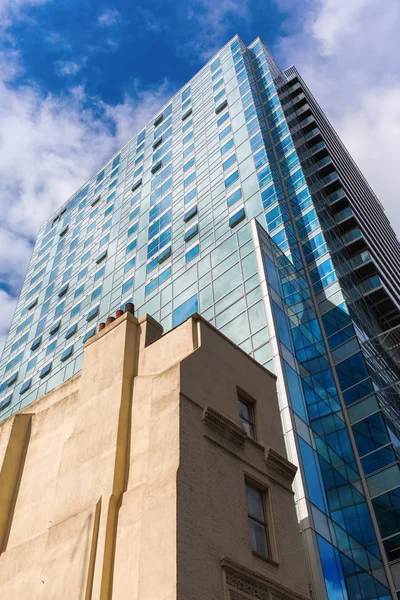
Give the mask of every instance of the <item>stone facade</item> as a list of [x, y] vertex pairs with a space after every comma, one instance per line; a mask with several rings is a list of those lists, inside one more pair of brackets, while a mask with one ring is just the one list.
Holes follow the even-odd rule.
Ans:
[[[273, 376], [196, 314], [163, 337], [161, 326], [148, 316], [137, 319], [127, 312], [87, 342], [82, 373], [0, 424], [0, 593], [2, 600], [95, 600], [226, 600], [230, 599], [297, 600], [308, 598], [308, 587], [291, 486], [296, 469], [286, 458]], [[251, 551], [244, 482], [249, 480], [266, 490], [270, 556], [263, 557]], [[238, 390], [253, 400], [257, 441], [250, 439], [240, 425], [238, 409]]]

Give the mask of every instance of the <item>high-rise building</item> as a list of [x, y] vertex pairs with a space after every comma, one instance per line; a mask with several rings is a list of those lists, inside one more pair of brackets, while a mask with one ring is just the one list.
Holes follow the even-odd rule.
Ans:
[[313, 598], [386, 600], [400, 595], [400, 507], [398, 375], [400, 247], [381, 206], [296, 70], [281, 71], [259, 38], [247, 48], [236, 36], [114, 157], [46, 223], [40, 231], [1, 362], [1, 415], [3, 419], [81, 371], [84, 340], [88, 339], [105, 316], [132, 298], [139, 312], [152, 314], [168, 330], [198, 311], [250, 355], [277, 375], [280, 408], [289, 459], [300, 467], [294, 483], [297, 509], [309, 570]]
[[98, 600], [203, 600], [309, 600], [308, 580], [291, 485], [297, 468], [286, 459], [274, 376], [197, 315], [163, 336], [161, 326], [147, 314], [138, 319], [128, 313], [120, 316], [86, 343], [82, 372], [0, 424], [0, 593], [2, 600], [77, 599]]

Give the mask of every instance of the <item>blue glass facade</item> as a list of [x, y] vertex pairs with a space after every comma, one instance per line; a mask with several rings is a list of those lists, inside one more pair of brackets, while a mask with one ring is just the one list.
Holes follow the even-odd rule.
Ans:
[[[399, 315], [396, 291], [400, 277], [384, 268], [388, 257], [400, 254], [399, 245], [379, 205], [294, 68], [281, 72], [259, 39], [246, 48], [236, 36], [106, 165], [43, 226], [37, 240], [0, 365], [0, 419], [10, 415], [81, 371], [84, 342], [95, 333], [97, 324], [130, 300], [134, 302], [137, 314], [151, 313], [168, 331], [197, 311], [258, 361], [276, 373], [282, 421], [289, 458], [300, 467], [295, 482], [295, 499], [310, 572], [310, 584], [314, 598], [390, 600], [400, 588], [400, 503], [397, 332]], [[388, 231], [386, 249], [365, 223], [366, 210], [374, 214], [377, 230]]]

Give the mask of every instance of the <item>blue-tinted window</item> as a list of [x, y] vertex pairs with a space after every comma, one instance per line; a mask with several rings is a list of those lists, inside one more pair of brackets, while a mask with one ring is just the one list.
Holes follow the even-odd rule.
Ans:
[[126, 294], [128, 291], [132, 290], [134, 283], [134, 279], [132, 276], [131, 278], [124, 282], [122, 286], [122, 295]]
[[225, 187], [227, 188], [231, 185], [236, 181], [238, 180], [239, 176], [238, 170], [235, 170], [225, 181]]
[[[219, 127], [225, 122], [229, 119], [229, 113], [227, 110], [217, 121], [217, 126]], [[233, 139], [232, 142], [233, 144]]]
[[233, 138], [232, 138], [221, 147], [221, 153], [223, 154], [230, 150], [234, 145]]
[[362, 465], [365, 475], [372, 473], [396, 461], [396, 457], [394, 453], [393, 447], [390, 445], [370, 454], [363, 458], [361, 460]]
[[137, 241], [135, 238], [127, 247], [126, 250], [126, 254], [128, 254], [136, 249]]
[[184, 202], [185, 204], [189, 202], [194, 198], [195, 198], [196, 194], [196, 188], [195, 188], [191, 190], [187, 193], [184, 198]]
[[244, 220], [245, 216], [245, 212], [244, 207], [237, 212], [232, 215], [229, 219], [229, 227], [232, 228], [234, 227], [243, 220]]
[[135, 257], [133, 258], [125, 264], [124, 269], [124, 273], [126, 273], [132, 269], [135, 265]]
[[184, 241], [186, 242], [193, 238], [198, 232], [198, 224], [196, 224], [186, 231], [184, 237]]
[[9, 395], [1, 400], [0, 403], [0, 411], [4, 410], [6, 407], [10, 405], [12, 398], [12, 394]]
[[88, 331], [84, 336], [83, 339], [83, 343], [84, 343], [90, 339], [94, 334], [95, 336], [96, 331], [96, 327], [94, 327]]
[[72, 345], [65, 349], [60, 358], [60, 361], [63, 362], [73, 355], [73, 345]]
[[184, 187], [186, 187], [192, 183], [195, 179], [196, 175], [195, 172], [192, 172], [184, 181]]
[[36, 338], [32, 343], [31, 347], [31, 351], [33, 351], [37, 349], [40, 346], [42, 339], [41, 335], [40, 337]]
[[94, 290], [93, 291], [91, 295], [91, 301], [93, 302], [94, 300], [100, 296], [102, 290], [102, 286], [101, 285]]
[[191, 90], [190, 85], [189, 87], [185, 89], [182, 93], [182, 102], [183, 102], [189, 97], [191, 93]]
[[185, 302], [174, 310], [172, 314], [172, 326], [175, 327], [182, 323], [189, 317], [193, 314], [198, 312], [198, 299], [197, 294], [190, 298]]
[[226, 170], [236, 163], [236, 156], [234, 153], [233, 155], [223, 162], [223, 170]]
[[97, 271], [94, 276], [94, 282], [95, 282], [101, 278], [104, 274], [105, 270], [105, 267], [103, 267]]
[[39, 375], [40, 378], [43, 378], [47, 376], [50, 372], [52, 367], [52, 363], [49, 363], [42, 369]]
[[377, 412], [352, 426], [354, 437], [360, 456], [362, 456], [379, 448], [382, 446], [387, 445], [390, 441], [383, 417], [381, 412]]
[[30, 388], [32, 381], [32, 379], [28, 379], [30, 380], [26, 380], [22, 385], [20, 389], [20, 394], [22, 394], [26, 392]]
[[397, 488], [372, 500], [379, 527], [382, 537], [386, 537], [397, 533], [400, 529], [400, 488]]
[[76, 333], [77, 329], [77, 324], [74, 324], [68, 329], [65, 335], [65, 338], [68, 339], [74, 335]]
[[187, 263], [189, 262], [196, 257], [199, 253], [199, 244], [197, 244], [197, 245], [191, 248], [185, 255], [185, 262]]
[[107, 250], [103, 250], [98, 256], [96, 260], [97, 265], [99, 263], [106, 258], [107, 254]]
[[336, 365], [336, 370], [342, 390], [344, 390], [367, 378], [369, 374], [366, 365], [364, 358], [361, 352], [359, 352]]
[[221, 140], [225, 138], [231, 131], [231, 126], [229, 125], [221, 131], [219, 135], [219, 139]]
[[99, 310], [99, 306], [95, 306], [97, 307], [92, 308], [89, 312], [86, 318], [87, 321], [90, 321], [95, 318], [98, 314]]
[[211, 73], [215, 72], [220, 66], [221, 65], [219, 56], [218, 58], [214, 60], [214, 61], [210, 66]]
[[70, 316], [72, 318], [78, 314], [79, 314], [81, 308], [81, 304], [79, 302], [77, 305], [72, 308]]
[[183, 154], [184, 158], [185, 158], [191, 154], [194, 150], [194, 144], [191, 144], [191, 145], [187, 147]]
[[83, 294], [84, 290], [84, 284], [80, 286], [76, 289], [74, 296], [74, 298], [76, 298]]
[[193, 205], [184, 215], [184, 221], [186, 222], [190, 220], [193, 216], [197, 214], [197, 205]]
[[278, 332], [279, 339], [287, 348], [293, 352], [292, 342], [290, 333], [288, 320], [285, 313], [282, 310], [274, 301], [273, 304], [274, 310]]
[[[327, 592], [329, 600], [347, 600], [348, 596], [344, 577], [341, 562], [339, 557], [339, 553], [331, 544], [321, 537], [317, 535], [319, 549]], [[350, 598], [362, 597], [357, 595]]]

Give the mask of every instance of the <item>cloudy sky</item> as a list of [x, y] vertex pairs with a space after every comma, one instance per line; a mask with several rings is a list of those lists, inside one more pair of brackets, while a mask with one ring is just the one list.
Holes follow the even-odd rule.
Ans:
[[105, 5], [98, 0], [0, 0], [0, 350], [3, 344], [39, 227], [70, 195], [224, 44], [237, 32], [247, 44], [260, 35], [283, 67], [296, 64], [381, 200], [396, 231], [400, 233], [400, 205], [395, 181], [400, 143], [400, 58], [398, 38], [400, 31], [400, 3], [396, 0], [210, 0], [119, 0]]

